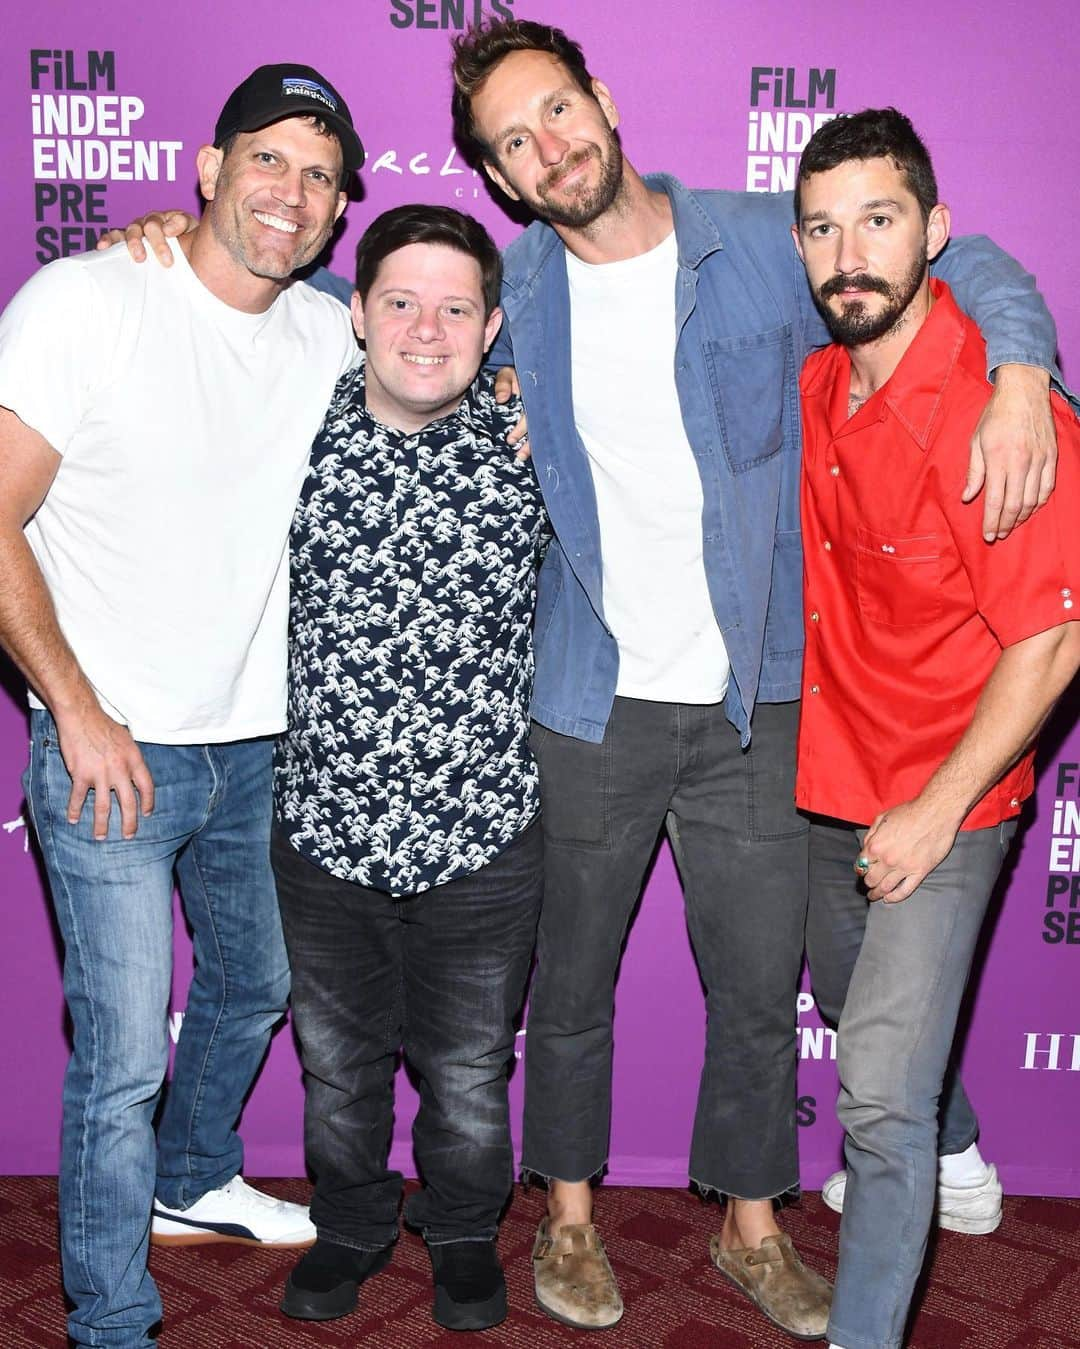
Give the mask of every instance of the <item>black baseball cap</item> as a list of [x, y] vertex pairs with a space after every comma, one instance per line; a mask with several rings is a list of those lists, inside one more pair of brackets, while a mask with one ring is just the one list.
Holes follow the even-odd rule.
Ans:
[[311, 67], [293, 64], [262, 65], [246, 78], [229, 97], [215, 125], [214, 144], [219, 147], [233, 134], [258, 130], [277, 121], [294, 116], [318, 116], [333, 130], [341, 144], [344, 170], [349, 171], [360, 169], [365, 157], [364, 148], [355, 130], [347, 104], [328, 81]]

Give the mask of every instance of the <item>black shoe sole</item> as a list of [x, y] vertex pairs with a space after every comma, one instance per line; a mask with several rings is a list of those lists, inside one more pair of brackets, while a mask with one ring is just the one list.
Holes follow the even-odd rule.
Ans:
[[278, 1309], [285, 1315], [294, 1319], [317, 1321], [326, 1321], [340, 1318], [349, 1314], [357, 1307], [359, 1286], [382, 1270], [391, 1259], [392, 1247], [378, 1253], [364, 1277], [359, 1280], [346, 1280], [323, 1293], [295, 1287], [291, 1274], [286, 1283], [284, 1295]]
[[460, 1303], [453, 1301], [443, 1287], [436, 1287], [432, 1312], [433, 1318], [438, 1325], [449, 1330], [464, 1331], [482, 1330], [499, 1324], [506, 1319], [508, 1312], [507, 1294], [504, 1283], [491, 1297], [483, 1301]]

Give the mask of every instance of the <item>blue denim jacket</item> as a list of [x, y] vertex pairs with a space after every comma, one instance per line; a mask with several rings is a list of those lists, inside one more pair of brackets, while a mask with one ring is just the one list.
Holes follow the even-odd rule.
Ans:
[[[802, 635], [799, 479], [801, 437], [797, 379], [806, 354], [830, 339], [813, 305], [790, 235], [792, 195], [688, 190], [672, 178], [658, 174], [646, 181], [671, 197], [678, 246], [676, 382], [686, 430], [703, 483], [704, 560], [709, 591], [732, 665], [725, 711], [746, 745], [754, 703], [791, 701], [799, 696]], [[600, 533], [591, 470], [574, 422], [571, 383], [569, 298], [563, 245], [550, 226], [536, 221], [505, 251], [502, 305], [507, 320], [488, 362], [516, 365], [528, 419], [534, 461], [555, 533], [540, 574], [535, 629], [536, 666], [532, 715], [553, 730], [598, 743], [602, 738], [615, 693], [618, 669], [617, 643], [604, 622]], [[988, 367], [1019, 361], [1055, 371], [1055, 327], [1029, 275], [987, 239], [976, 236], [954, 240], [934, 268], [981, 327], [988, 346]], [[626, 399], [648, 397], [648, 390], [626, 389]]]

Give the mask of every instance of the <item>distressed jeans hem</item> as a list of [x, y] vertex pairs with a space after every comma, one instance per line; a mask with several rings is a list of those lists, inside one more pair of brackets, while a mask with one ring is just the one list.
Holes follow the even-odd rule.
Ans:
[[549, 1174], [524, 1164], [520, 1167], [520, 1180], [527, 1187], [531, 1185], [541, 1185], [545, 1188], [549, 1187], [552, 1181], [569, 1184], [576, 1184], [586, 1182], [594, 1186], [600, 1183], [609, 1168], [606, 1160], [597, 1167], [583, 1177], [570, 1177], [553, 1173]]
[[798, 1179], [778, 1191], [763, 1195], [742, 1195], [720, 1186], [708, 1184], [691, 1175], [689, 1183], [702, 1199], [737, 1200], [744, 1202], [761, 1202], [770, 1199], [780, 1209], [801, 1199], [801, 1186]]

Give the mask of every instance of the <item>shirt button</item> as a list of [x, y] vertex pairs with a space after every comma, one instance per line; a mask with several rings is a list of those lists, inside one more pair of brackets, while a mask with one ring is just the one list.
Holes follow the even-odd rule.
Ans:
[[825, 551], [831, 551], [832, 546], [830, 541], [826, 540], [823, 544]]
[[1020, 804], [1019, 800], [1015, 797], [1010, 800], [1010, 808], [1018, 808]]
[[830, 474], [834, 477], [838, 477], [840, 474], [840, 469], [838, 465], [833, 465], [830, 469]]
[[816, 695], [820, 693], [820, 687], [816, 684], [810, 685], [810, 692], [812, 695]]
[[1071, 589], [1066, 587], [1061, 590], [1061, 595], [1065, 598], [1071, 597]]
[[1070, 599], [1065, 599], [1063, 602], [1063, 607], [1066, 609], [1071, 609], [1073, 606], [1073, 601]]
[[819, 613], [816, 611], [812, 611], [809, 615], [811, 622], [817, 623], [819, 620]]

